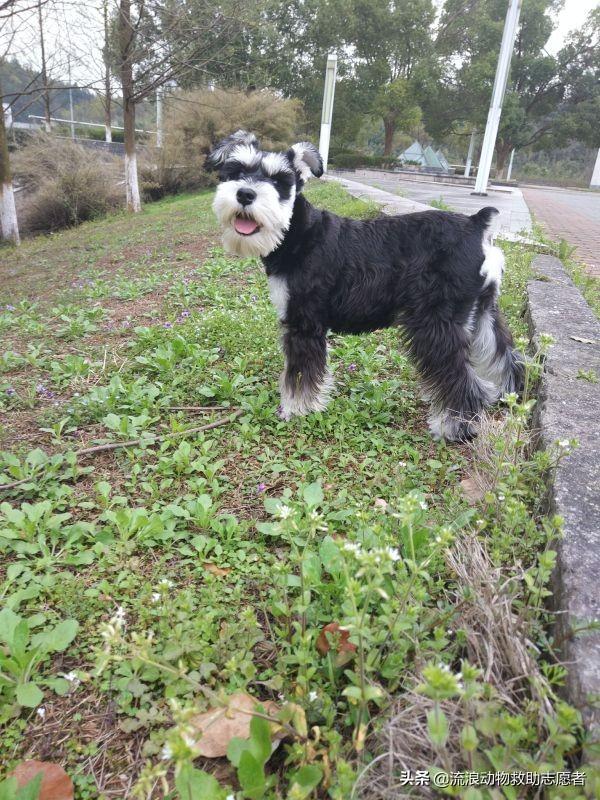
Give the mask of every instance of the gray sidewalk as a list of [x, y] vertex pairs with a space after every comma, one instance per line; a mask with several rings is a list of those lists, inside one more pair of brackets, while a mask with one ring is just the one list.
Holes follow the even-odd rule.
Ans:
[[[450, 185], [433, 182], [418, 182], [407, 180], [403, 176], [390, 172], [370, 170], [357, 170], [353, 172], [337, 171], [332, 173], [332, 177], [368, 185], [393, 194], [417, 206], [421, 204], [428, 205], [433, 201], [443, 200], [452, 210], [472, 214], [486, 206], [495, 206], [500, 212], [499, 231], [513, 234], [522, 233], [529, 234], [532, 229], [531, 215], [520, 188], [490, 188], [488, 195], [484, 197], [473, 195], [471, 187]], [[405, 207], [404, 212], [400, 211], [395, 213], [402, 213], [424, 209]]]

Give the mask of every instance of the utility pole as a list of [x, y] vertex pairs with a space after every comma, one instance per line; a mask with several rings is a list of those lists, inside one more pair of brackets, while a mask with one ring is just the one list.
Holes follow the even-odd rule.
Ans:
[[472, 130], [470, 138], [467, 157], [464, 174], [464, 177], [469, 177], [471, 169], [474, 150], [475, 143], [476, 131]]
[[319, 149], [323, 162], [323, 168], [326, 173], [327, 165], [331, 132], [332, 117], [337, 69], [337, 54], [329, 54], [328, 56], [326, 69], [323, 102]]
[[75, 137], [75, 126], [74, 117], [73, 96], [72, 85], [71, 68], [71, 64], [70, 57], [68, 57], [68, 70], [69, 92], [70, 123], [71, 137], [74, 141]]
[[502, 40], [486, 127], [475, 187], [473, 194], [480, 195], [486, 195], [489, 176], [501, 114], [503, 101], [509, 73], [510, 63], [515, 41], [521, 7], [522, 0], [509, 0]]
[[506, 181], [510, 181], [511, 179], [513, 164], [515, 152], [516, 148], [512, 148], [511, 154], [508, 168], [506, 177]]
[[597, 154], [597, 155], [593, 172], [590, 184], [590, 188], [600, 189], [600, 147]]

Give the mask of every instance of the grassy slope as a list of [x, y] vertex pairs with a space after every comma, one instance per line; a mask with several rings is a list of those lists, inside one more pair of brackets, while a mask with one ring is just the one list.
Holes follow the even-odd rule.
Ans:
[[[93, 670], [102, 645], [101, 626], [122, 605], [129, 631], [154, 632], [153, 652], [167, 664], [195, 670], [207, 685], [228, 690], [247, 689], [256, 696], [293, 698], [305, 707], [310, 724], [321, 724], [329, 752], [349, 756], [349, 744], [338, 744], [336, 730], [348, 739], [359, 723], [341, 694], [346, 681], [341, 670], [334, 676], [315, 655], [314, 640], [322, 624], [348, 615], [346, 590], [326, 580], [326, 558], [318, 566], [300, 640], [280, 600], [299, 610], [293, 540], [266, 528], [265, 499], [291, 491], [289, 503], [302, 487], [320, 480], [324, 497], [319, 503], [332, 536], [397, 546], [400, 524], [390, 516], [381, 522], [381, 507], [411, 493], [428, 507], [424, 538], [468, 511], [458, 485], [467, 463], [463, 449], [433, 443], [427, 433], [415, 377], [393, 330], [362, 337], [333, 337], [331, 358], [338, 390], [328, 412], [286, 424], [277, 420], [277, 377], [282, 365], [275, 317], [258, 263], [226, 259], [219, 250], [210, 210], [210, 193], [157, 202], [136, 218], [118, 216], [25, 243], [19, 251], [0, 250], [0, 329], [5, 343], [0, 362], [0, 399], [4, 481], [32, 479], [2, 496], [14, 506], [45, 501], [22, 537], [31, 542], [24, 550], [0, 534], [0, 550], [17, 569], [2, 572], [4, 599], [38, 631], [67, 617], [78, 620], [79, 632], [70, 647], [44, 661], [39, 670], [45, 716], [11, 706], [10, 687], [4, 690], [6, 724], [0, 746], [7, 766], [26, 755], [64, 762], [75, 778], [78, 798], [100, 797], [99, 788], [125, 796], [144, 760], [158, 758], [171, 719], [166, 697], [191, 701], [189, 685], [125, 655], [99, 676]], [[386, 613], [403, 624], [398, 630], [381, 621], [385, 612], [369, 608], [379, 645], [390, 637], [398, 649], [370, 678], [392, 691], [401, 685], [403, 673], [433, 658], [455, 659], [461, 648], [443, 633], [453, 612], [444, 595], [438, 558], [430, 577], [409, 581], [404, 600], [392, 599]], [[522, 293], [529, 257], [514, 249], [504, 302], [517, 329], [521, 328]], [[352, 199], [334, 184], [322, 184], [308, 191], [315, 202], [353, 216], [370, 216], [376, 208]], [[173, 408], [211, 405], [243, 409], [240, 419], [211, 431], [180, 437], [173, 434], [224, 414]], [[141, 437], [148, 443], [82, 460], [77, 467], [59, 455], [101, 441], [116, 441]], [[83, 683], [72, 692], [59, 697], [41, 679], [75, 670]], [[217, 772], [224, 783], [233, 779], [228, 766], [219, 762]], [[11, 525], [9, 507], [3, 505], [5, 533]], [[317, 704], [307, 699], [309, 689], [319, 692]], [[55, 526], [52, 514], [70, 514]], [[150, 447], [153, 433], [165, 439]]]

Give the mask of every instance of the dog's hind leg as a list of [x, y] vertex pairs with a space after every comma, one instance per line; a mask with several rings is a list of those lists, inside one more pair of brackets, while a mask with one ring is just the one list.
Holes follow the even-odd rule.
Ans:
[[288, 420], [294, 416], [300, 416], [325, 409], [333, 386], [333, 377], [327, 365], [327, 347], [325, 334], [310, 334], [282, 325], [282, 343], [285, 360], [285, 367], [280, 379], [281, 408], [279, 413], [283, 419]]
[[478, 376], [483, 379], [492, 382], [498, 389], [501, 396], [513, 392], [521, 392], [523, 387], [525, 361], [523, 355], [514, 348], [512, 336], [497, 305], [497, 301], [495, 297], [488, 300], [480, 299], [476, 311], [470, 315], [471, 325], [470, 335], [471, 341], [469, 358]]
[[470, 439], [477, 433], [474, 424], [483, 409], [498, 399], [499, 393], [494, 384], [478, 376], [469, 360], [469, 335], [462, 325], [430, 317], [426, 325], [421, 324], [411, 329], [407, 325], [406, 332], [409, 342], [409, 349], [421, 372], [431, 407], [428, 423], [433, 438], [457, 441]]

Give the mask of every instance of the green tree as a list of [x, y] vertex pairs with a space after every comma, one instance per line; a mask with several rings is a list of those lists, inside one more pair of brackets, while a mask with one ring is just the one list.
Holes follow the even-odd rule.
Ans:
[[392, 151], [394, 134], [398, 130], [408, 130], [418, 125], [421, 119], [421, 110], [415, 101], [411, 85], [406, 78], [399, 78], [380, 87], [375, 99], [373, 109], [375, 113], [382, 117], [384, 125], [384, 155], [389, 156]]

